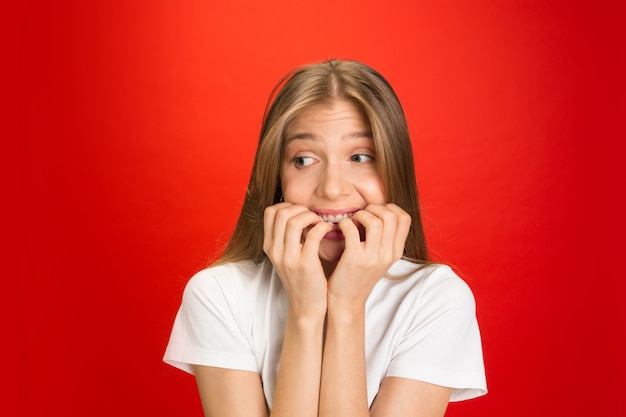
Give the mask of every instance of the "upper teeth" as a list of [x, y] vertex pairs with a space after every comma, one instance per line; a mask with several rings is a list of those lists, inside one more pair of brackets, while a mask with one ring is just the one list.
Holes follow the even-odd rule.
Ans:
[[354, 214], [355, 213], [344, 213], [346, 214], [328, 215], [320, 215], [320, 217], [323, 221], [333, 223], [338, 223], [342, 220], [347, 218], [351, 218]]

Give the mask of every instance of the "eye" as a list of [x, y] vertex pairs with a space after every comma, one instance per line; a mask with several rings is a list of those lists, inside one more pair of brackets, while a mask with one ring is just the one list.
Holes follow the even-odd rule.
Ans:
[[374, 157], [370, 155], [364, 154], [356, 154], [351, 156], [351, 161], [361, 163], [369, 162], [374, 160]]
[[315, 159], [311, 157], [302, 156], [298, 156], [293, 158], [293, 163], [298, 167], [305, 167], [311, 165], [315, 163]]

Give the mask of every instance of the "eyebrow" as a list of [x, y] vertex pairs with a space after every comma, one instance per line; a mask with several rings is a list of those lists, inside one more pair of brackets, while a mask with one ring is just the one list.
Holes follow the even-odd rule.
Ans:
[[[373, 135], [371, 131], [359, 131], [355, 132], [352, 132], [346, 135], [341, 138], [343, 140], [347, 140], [364, 138], [373, 139]], [[298, 139], [307, 140], [317, 140], [316, 136], [310, 133], [300, 133], [290, 136], [285, 139], [285, 143], [288, 143], [294, 140], [300, 140]]]

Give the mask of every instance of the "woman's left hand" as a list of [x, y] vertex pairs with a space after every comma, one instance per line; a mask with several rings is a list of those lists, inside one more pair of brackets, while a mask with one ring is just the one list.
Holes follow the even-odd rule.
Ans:
[[[390, 203], [383, 205], [371, 204], [363, 210], [358, 211], [351, 219], [345, 219], [340, 222], [339, 226], [345, 238], [345, 249], [329, 281], [329, 290], [328, 297], [329, 305], [338, 303], [346, 307], [360, 308], [364, 306], [374, 286], [384, 275], [392, 264], [402, 257], [411, 223], [411, 216], [395, 204]], [[358, 223], [365, 229], [365, 239], [361, 241]]]

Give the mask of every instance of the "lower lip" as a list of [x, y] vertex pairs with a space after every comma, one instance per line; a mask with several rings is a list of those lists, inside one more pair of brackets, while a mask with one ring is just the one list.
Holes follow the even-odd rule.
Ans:
[[343, 240], [345, 239], [343, 234], [340, 230], [336, 229], [327, 233], [324, 237], [324, 239], [331, 240]]

